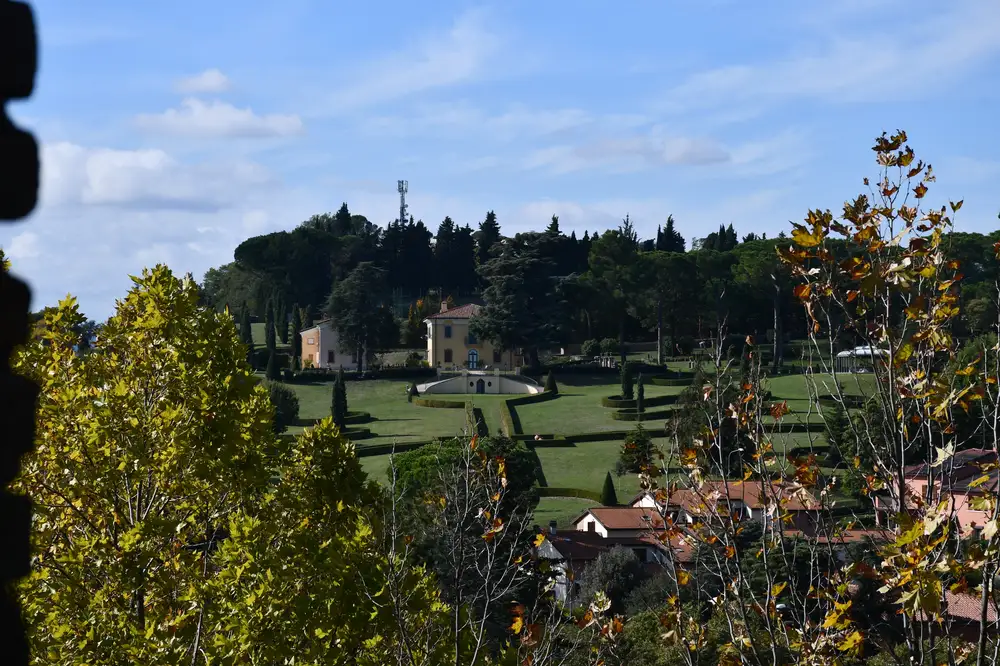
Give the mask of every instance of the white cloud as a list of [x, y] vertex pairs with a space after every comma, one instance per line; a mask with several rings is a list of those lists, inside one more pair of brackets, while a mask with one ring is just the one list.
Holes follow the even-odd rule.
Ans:
[[181, 109], [169, 109], [160, 114], [141, 114], [135, 119], [139, 128], [151, 132], [178, 136], [207, 137], [260, 138], [290, 136], [302, 133], [304, 128], [302, 120], [296, 115], [257, 115], [250, 108], [240, 109], [222, 101], [205, 102], [195, 98], [182, 100]]
[[216, 210], [235, 204], [249, 191], [271, 183], [272, 179], [263, 167], [251, 162], [188, 165], [177, 161], [161, 149], [119, 150], [104, 148], [89, 148], [70, 143], [44, 144], [42, 151], [42, 176], [41, 197], [43, 206], [111, 206], [150, 210], [162, 209], [179, 210]]
[[36, 233], [29, 231], [25, 231], [13, 237], [5, 251], [9, 258], [13, 260], [22, 260], [37, 257], [40, 253], [39, 237]]
[[474, 10], [461, 16], [446, 34], [434, 34], [423, 39], [408, 50], [400, 51], [362, 68], [352, 82], [344, 86], [329, 98], [334, 111], [346, 111], [405, 97], [423, 91], [447, 87], [466, 82], [481, 74], [491, 58], [499, 52], [503, 41], [487, 25], [487, 15], [481, 10]]
[[230, 80], [219, 70], [213, 68], [202, 72], [196, 75], [179, 79], [174, 86], [176, 91], [183, 94], [214, 93], [220, 93], [229, 90], [230, 86]]
[[594, 168], [602, 168], [617, 172], [626, 172], [671, 165], [701, 166], [729, 161], [730, 155], [721, 145], [709, 139], [686, 137], [662, 136], [653, 133], [648, 135], [619, 138], [609, 138], [575, 146], [569, 145], [555, 146], [532, 151], [523, 162], [524, 169], [546, 169], [555, 174], [562, 174]]
[[900, 25], [889, 31], [876, 24], [873, 30], [858, 37], [856, 22], [850, 26], [850, 37], [836, 36], [824, 47], [822, 39], [813, 40], [806, 51], [767, 63], [721, 67], [696, 74], [667, 92], [661, 107], [676, 112], [713, 108], [766, 107], [797, 99], [814, 99], [827, 102], [869, 102], [874, 99], [900, 100], [935, 94], [936, 84], [945, 82], [963, 69], [999, 52], [1000, 4], [975, 0], [957, 0], [948, 4], [949, 13], [943, 14], [934, 4], [933, 18], [917, 25]]

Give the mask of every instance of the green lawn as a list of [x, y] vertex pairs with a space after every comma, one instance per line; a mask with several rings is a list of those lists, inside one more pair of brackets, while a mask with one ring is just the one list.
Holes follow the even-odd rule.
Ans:
[[570, 521], [578, 516], [585, 510], [599, 504], [590, 500], [575, 498], [551, 497], [542, 497], [534, 512], [534, 523], [544, 530], [548, 528], [549, 522], [555, 520], [559, 529], [569, 529]]
[[[406, 381], [381, 380], [347, 381], [349, 411], [368, 411], [375, 420], [361, 425], [377, 436], [359, 441], [359, 446], [384, 443], [403, 442], [461, 435], [465, 427], [465, 409], [438, 409], [418, 406], [406, 400]], [[329, 381], [316, 382], [290, 385], [300, 400], [300, 417], [304, 425], [330, 415], [333, 382]]]
[[[554, 400], [539, 403], [520, 405], [515, 408], [524, 433], [572, 435], [579, 433], [630, 429], [635, 423], [615, 420], [611, 417], [612, 409], [601, 406], [601, 398], [620, 394], [620, 385], [611, 375], [583, 376], [566, 376], [557, 378], [559, 394]], [[680, 393], [684, 387], [663, 387], [647, 384], [644, 389], [646, 397]], [[657, 421], [646, 424], [651, 427], [661, 427], [663, 422]], [[654, 407], [658, 410], [668, 408]]]

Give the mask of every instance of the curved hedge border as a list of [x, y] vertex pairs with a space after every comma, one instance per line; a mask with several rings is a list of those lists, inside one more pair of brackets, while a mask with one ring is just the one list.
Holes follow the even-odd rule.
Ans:
[[[846, 395], [842, 396], [844, 408], [852, 409], [858, 409], [863, 408], [868, 399], [868, 396]], [[839, 401], [837, 397], [833, 395], [827, 394], [816, 397], [820, 406], [835, 407]]]
[[543, 391], [539, 393], [520, 396], [513, 398], [509, 398], [502, 401], [500, 410], [501, 430], [507, 437], [513, 438], [523, 433], [519, 419], [513, 407], [518, 405], [529, 404], [547, 401], [558, 397], [558, 391]]
[[665, 387], [690, 386], [693, 380], [693, 376], [690, 378], [672, 378], [659, 376], [659, 377], [654, 376], [648, 380], [653, 385]]
[[[601, 397], [601, 402], [602, 406], [610, 408], [634, 408], [638, 405], [635, 399], [625, 399], [618, 396]], [[644, 398], [644, 405], [648, 407], [662, 406], [675, 404], [678, 400], [680, 396], [676, 395], [663, 395]]]
[[600, 504], [601, 500], [600, 493], [593, 491], [583, 489], [560, 487], [549, 487], [538, 487], [539, 497], [568, 497], [586, 499], [594, 501]]
[[345, 425], [367, 423], [373, 420], [369, 412], [359, 411], [349, 411], [345, 418]]
[[623, 421], [643, 421], [669, 418], [673, 414], [673, 410], [645, 411], [641, 414], [633, 410], [623, 410], [612, 411], [611, 416], [614, 420]]
[[414, 397], [412, 401], [413, 404], [426, 407], [437, 408], [449, 408], [464, 409], [466, 405], [466, 401], [460, 401], [436, 399], [431, 399], [418, 397]]

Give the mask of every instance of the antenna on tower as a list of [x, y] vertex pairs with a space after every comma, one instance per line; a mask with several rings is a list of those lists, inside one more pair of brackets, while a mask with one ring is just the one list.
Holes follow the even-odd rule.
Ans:
[[408, 190], [408, 181], [404, 180], [399, 180], [397, 183], [397, 189], [400, 195], [400, 203], [399, 220], [400, 224], [405, 223], [406, 219], [407, 204], [406, 203], [405, 197]]

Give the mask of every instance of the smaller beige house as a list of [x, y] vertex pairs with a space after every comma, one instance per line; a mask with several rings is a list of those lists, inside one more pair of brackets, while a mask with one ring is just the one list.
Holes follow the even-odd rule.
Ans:
[[303, 368], [308, 367], [331, 369], [338, 369], [342, 367], [346, 370], [357, 370], [357, 354], [345, 353], [341, 351], [339, 337], [331, 319], [327, 319], [318, 322], [313, 326], [300, 332], [302, 348], [301, 364]]
[[441, 311], [423, 320], [427, 327], [427, 359], [431, 367], [447, 370], [490, 370], [494, 369], [507, 370], [514, 369], [516, 360], [514, 353], [496, 348], [488, 341], [478, 339], [471, 334], [469, 326], [471, 319], [482, 307], [473, 303], [449, 309], [447, 302], [441, 304]]

